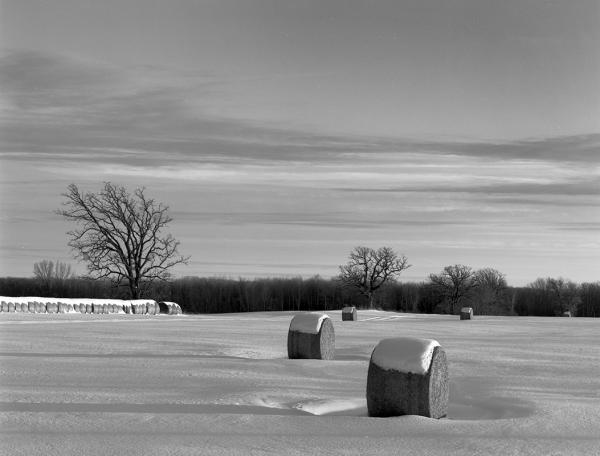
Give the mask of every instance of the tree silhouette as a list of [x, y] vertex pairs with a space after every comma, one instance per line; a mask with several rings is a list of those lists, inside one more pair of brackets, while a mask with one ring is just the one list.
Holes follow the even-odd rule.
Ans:
[[404, 270], [410, 267], [407, 258], [403, 255], [399, 256], [389, 247], [382, 247], [377, 250], [368, 247], [358, 246], [350, 254], [348, 263], [339, 267], [340, 271], [339, 279], [345, 284], [357, 288], [359, 292], [367, 298], [368, 302], [369, 308], [373, 308], [374, 304], [374, 298], [376, 291], [382, 287], [386, 282], [393, 281]]
[[75, 184], [68, 185], [68, 192], [62, 195], [67, 199], [63, 204], [65, 208], [56, 212], [75, 223], [79, 227], [67, 233], [70, 237], [69, 245], [75, 252], [76, 257], [86, 262], [90, 278], [109, 278], [117, 286], [127, 285], [131, 299], [138, 299], [155, 280], [165, 280], [170, 277], [170, 268], [181, 263], [187, 263], [190, 257], [184, 257], [178, 254], [179, 243], [169, 234], [163, 234], [162, 230], [173, 220], [167, 213], [168, 207], [144, 195], [145, 188], [138, 188], [131, 194], [123, 187], [106, 182], [103, 189], [97, 193], [82, 193]]

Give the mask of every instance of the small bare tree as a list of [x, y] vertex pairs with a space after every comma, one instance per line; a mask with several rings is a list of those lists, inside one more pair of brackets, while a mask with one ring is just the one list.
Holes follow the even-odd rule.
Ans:
[[34, 275], [43, 287], [45, 292], [50, 293], [54, 285], [62, 285], [65, 281], [73, 276], [71, 265], [58, 261], [54, 262], [51, 260], [43, 260], [34, 264]]
[[99, 193], [82, 193], [75, 184], [69, 184], [63, 209], [56, 212], [77, 224], [78, 228], [67, 233], [70, 237], [69, 246], [76, 252], [76, 257], [85, 261], [91, 278], [110, 278], [116, 286], [127, 285], [132, 299], [138, 299], [154, 280], [166, 280], [170, 275], [169, 269], [178, 264], [187, 262], [190, 258], [179, 255], [178, 250], [179, 243], [169, 234], [162, 234], [162, 230], [173, 220], [167, 213], [168, 207], [144, 195], [145, 188], [137, 188], [131, 196], [123, 186], [117, 186], [107, 182]]
[[373, 308], [375, 292], [379, 289], [386, 283], [395, 280], [400, 275], [402, 271], [410, 267], [407, 258], [403, 255], [398, 255], [389, 247], [382, 247], [377, 250], [361, 246], [357, 246], [350, 254], [348, 263], [339, 267], [340, 271], [339, 279], [345, 284], [358, 289], [359, 292], [368, 299], [369, 308]]
[[454, 314], [457, 306], [471, 291], [476, 285], [474, 278], [474, 273], [471, 267], [458, 264], [457, 265], [447, 266], [438, 274], [430, 274], [429, 278], [434, 285], [446, 298], [449, 304], [449, 313]]

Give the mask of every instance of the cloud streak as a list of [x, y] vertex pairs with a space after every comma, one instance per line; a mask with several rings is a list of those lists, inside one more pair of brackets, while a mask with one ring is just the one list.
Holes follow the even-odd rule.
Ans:
[[[59, 205], [59, 195], [71, 181], [95, 190], [99, 182], [109, 180], [130, 185], [144, 185], [172, 204], [175, 220], [181, 219], [181, 242], [214, 266], [241, 265], [275, 239], [297, 246], [294, 256], [306, 251], [319, 261], [297, 260], [306, 264], [322, 264], [315, 272], [335, 274], [337, 264], [354, 245], [365, 243], [399, 245], [427, 258], [436, 250], [472, 252], [452, 260], [442, 253], [435, 261], [486, 261], [474, 252], [481, 250], [507, 251], [516, 258], [524, 251], [544, 254], [544, 243], [556, 244], [567, 236], [575, 254], [599, 248], [592, 231], [600, 222], [598, 211], [600, 188], [600, 134], [501, 142], [463, 141], [326, 134], [291, 124], [232, 118], [218, 114], [218, 98], [227, 95], [227, 80], [218, 81], [211, 75], [166, 74], [157, 68], [124, 69], [52, 54], [14, 51], [0, 59], [3, 105], [0, 115], [0, 157], [3, 177], [0, 189], [6, 210], [2, 220], [2, 249], [12, 245], [31, 246], [22, 233], [32, 234], [43, 221], [26, 216], [47, 209], [47, 221], [58, 222], [50, 212]], [[283, 264], [276, 249], [261, 262], [267, 265]], [[59, 245], [65, 230], [59, 231], [40, 241]], [[231, 261], [219, 260], [219, 248], [231, 255]], [[430, 265], [427, 261], [420, 272], [425, 276]], [[228, 249], [235, 240], [239, 253]], [[16, 262], [19, 250], [10, 250]], [[204, 269], [187, 273], [206, 273]]]

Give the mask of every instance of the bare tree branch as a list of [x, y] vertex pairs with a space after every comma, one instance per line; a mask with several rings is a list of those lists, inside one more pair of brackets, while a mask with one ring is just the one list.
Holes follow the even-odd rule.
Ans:
[[97, 278], [109, 278], [117, 285], [124, 283], [128, 285], [131, 297], [135, 299], [141, 296], [144, 287], [148, 287], [154, 280], [165, 280], [170, 276], [169, 269], [178, 264], [188, 262], [189, 258], [179, 255], [178, 250], [179, 243], [169, 234], [162, 234], [161, 230], [173, 220], [167, 213], [169, 207], [144, 196], [145, 188], [137, 188], [131, 196], [124, 187], [105, 182], [103, 189], [97, 193], [81, 193], [75, 184], [68, 185], [68, 192], [62, 195], [67, 199], [63, 204], [64, 208], [56, 212], [77, 224], [77, 228], [67, 233], [70, 237], [69, 245], [75, 253], [76, 257], [86, 262], [90, 276]]
[[404, 270], [410, 267], [407, 259], [404, 255], [398, 256], [390, 247], [383, 247], [376, 250], [362, 246], [357, 246], [350, 254], [348, 263], [339, 267], [340, 271], [339, 277], [342, 282], [349, 286], [357, 288], [369, 301], [369, 307], [373, 308], [373, 300], [375, 292], [387, 282], [394, 280]]

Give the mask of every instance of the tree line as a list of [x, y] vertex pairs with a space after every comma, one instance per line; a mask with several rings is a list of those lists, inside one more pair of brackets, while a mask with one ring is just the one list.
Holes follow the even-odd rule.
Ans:
[[[475, 271], [461, 264], [446, 267], [441, 273], [431, 275], [430, 280], [419, 283], [388, 281], [369, 299], [357, 288], [348, 286], [339, 277], [328, 279], [317, 276], [309, 278], [283, 278], [243, 279], [187, 277], [151, 283], [144, 296], [159, 301], [173, 301], [179, 303], [185, 313], [218, 313], [264, 311], [323, 311], [340, 309], [345, 306], [354, 306], [358, 308], [374, 308], [392, 311], [422, 313], [458, 313], [463, 306], [472, 307], [476, 315], [555, 316], [569, 310], [575, 317], [600, 317], [600, 282], [576, 284], [565, 279], [541, 278], [524, 287], [509, 287], [494, 270], [486, 269]], [[115, 287], [110, 280], [71, 277], [58, 277], [0, 278], [0, 296], [38, 296], [130, 299], [127, 288]], [[459, 272], [461, 281], [452, 282], [452, 272]], [[470, 271], [469, 280], [463, 278]]]

